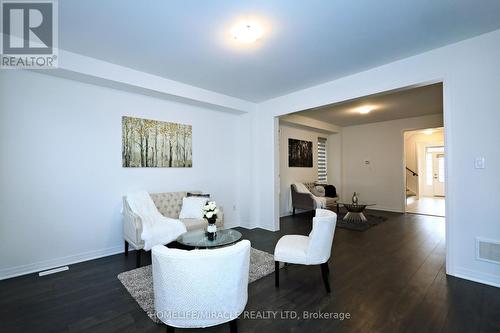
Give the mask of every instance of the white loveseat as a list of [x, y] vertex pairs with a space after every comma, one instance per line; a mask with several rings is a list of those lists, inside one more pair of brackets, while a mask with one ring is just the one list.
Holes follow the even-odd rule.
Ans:
[[[178, 219], [185, 224], [187, 231], [206, 228], [208, 222], [204, 219], [179, 219], [179, 215], [182, 207], [182, 201], [184, 197], [186, 197], [188, 192], [168, 192], [164, 193], [150, 193], [150, 195], [157, 208], [161, 214], [167, 217], [177, 219]], [[144, 242], [141, 238], [142, 228], [141, 218], [132, 212], [127, 202], [126, 197], [123, 197], [123, 236], [125, 243], [125, 252], [127, 255], [129, 243], [131, 245], [136, 249], [140, 250], [144, 248]], [[219, 229], [223, 229], [223, 214], [222, 207], [219, 206], [219, 212], [216, 224]], [[201, 193], [198, 191], [191, 191], [188, 193]]]

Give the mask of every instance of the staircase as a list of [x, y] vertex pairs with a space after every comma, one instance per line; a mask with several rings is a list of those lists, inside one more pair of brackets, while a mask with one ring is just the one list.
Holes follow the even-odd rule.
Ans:
[[419, 174], [407, 167], [406, 168], [406, 198], [412, 197], [413, 196], [417, 196], [418, 186], [418, 175]]
[[413, 197], [411, 196], [416, 196], [416, 193], [412, 190], [407, 187], [406, 188], [406, 198]]

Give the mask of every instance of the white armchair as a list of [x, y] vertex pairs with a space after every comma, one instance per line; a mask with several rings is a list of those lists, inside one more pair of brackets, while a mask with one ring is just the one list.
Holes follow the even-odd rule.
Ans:
[[275, 248], [274, 256], [275, 264], [275, 286], [279, 288], [279, 262], [308, 265], [321, 265], [322, 276], [327, 292], [331, 291], [328, 278], [329, 274], [328, 261], [330, 257], [335, 230], [337, 217], [336, 213], [329, 210], [320, 209], [316, 209], [316, 214], [313, 220], [313, 227], [309, 236], [297, 235], [287, 235], [280, 238]]
[[154, 296], [155, 310], [158, 318], [167, 325], [167, 332], [174, 332], [174, 328], [198, 328], [214, 326], [230, 321], [231, 332], [237, 332], [236, 319], [243, 311], [247, 303], [250, 253], [250, 242], [245, 239], [233, 245], [217, 249], [207, 250], [187, 250], [171, 249], [164, 246], [156, 246], [152, 248], [152, 261]]

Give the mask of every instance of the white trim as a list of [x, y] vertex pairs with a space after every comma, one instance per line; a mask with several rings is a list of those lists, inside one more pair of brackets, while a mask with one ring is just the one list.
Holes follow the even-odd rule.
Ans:
[[496, 287], [500, 287], [500, 277], [496, 275], [479, 272], [474, 270], [470, 270], [462, 267], [457, 267], [454, 274], [447, 274], [453, 276], [460, 278]]
[[249, 230], [252, 230], [257, 228], [257, 226], [255, 225], [250, 226], [240, 225], [239, 227]]
[[376, 205], [378, 206], [370, 206], [366, 207], [366, 210], [369, 210], [384, 211], [398, 213], [404, 214], [404, 211], [401, 210], [401, 208], [392, 208], [380, 206]]
[[124, 252], [124, 245], [118, 246], [92, 251], [82, 253], [69, 256], [52, 259], [19, 266], [11, 267], [0, 270], [0, 280], [2, 280], [19, 276], [38, 272], [52, 269], [60, 267], [100, 258]]
[[452, 190], [454, 185], [451, 181], [453, 173], [449, 167], [449, 162], [453, 160], [453, 151], [454, 147], [449, 139], [453, 131], [453, 127], [451, 121], [452, 106], [449, 92], [451, 83], [450, 76], [445, 76], [442, 81], [443, 87], [443, 119], [444, 139], [445, 155], [446, 153], [445, 164], [445, 246], [445, 266], [447, 274], [455, 274], [455, 260], [453, 248], [453, 240], [455, 236], [453, 230], [455, 224], [450, 221], [454, 221], [452, 212], [453, 212], [452, 208], [456, 207], [453, 201], [454, 194]]
[[[452, 275], [456, 272], [454, 268], [455, 262], [453, 247], [453, 223], [449, 223], [453, 220], [452, 207], [456, 207], [453, 200], [453, 185], [449, 180], [454, 178], [449, 166], [449, 162], [453, 160], [454, 152], [453, 148], [449, 139], [452, 133], [451, 114], [453, 107], [451, 103], [449, 91], [452, 81], [449, 75], [440, 75], [432, 72], [430, 75], [425, 75], [417, 79], [413, 78], [408, 81], [400, 82], [395, 86], [386, 88], [379, 91], [357, 92], [355, 96], [351, 96], [351, 100], [380, 92], [389, 91], [394, 91], [413, 88], [441, 82], [443, 86], [443, 113], [444, 143], [446, 156], [445, 163], [445, 196], [446, 200], [445, 213], [445, 242], [446, 246], [445, 257], [446, 273]], [[279, 163], [272, 166], [274, 173], [274, 190], [273, 195], [275, 204], [274, 206], [275, 212], [280, 210], [276, 203], [279, 202]], [[389, 211], [400, 213], [405, 213], [406, 209], [406, 197], [403, 198], [402, 206], [398, 209], [383, 207], [373, 207], [370, 209]], [[277, 108], [274, 117], [275, 119], [281, 116], [306, 109], [299, 106], [295, 109], [290, 110]], [[272, 150], [274, 160], [279, 160], [279, 147], [274, 138]], [[342, 102], [350, 98], [343, 98], [325, 103], [318, 100], [314, 101], [316, 106]], [[274, 214], [274, 219], [275, 231], [279, 230], [279, 214]], [[328, 83], [308, 89], [321, 89], [330, 83]], [[403, 152], [402, 161], [404, 165], [404, 132], [402, 132], [403, 136]], [[276, 138], [276, 128], [272, 135]], [[344, 181], [343, 173], [340, 181]], [[277, 100], [267, 102], [272, 104]], [[283, 96], [280, 98], [286, 98], [291, 96]], [[357, 76], [363, 73], [358, 73]]]
[[64, 266], [62, 267], [56, 268], [48, 270], [42, 271], [38, 273], [39, 277], [40, 277], [57, 273], [69, 270], [69, 268], [68, 266]]
[[273, 227], [269, 226], [265, 225], [267, 226], [259, 226], [255, 228], [257, 228], [273, 232], [279, 231], [279, 229], [273, 229]]
[[273, 120], [273, 155], [274, 153], [273, 159], [274, 163], [273, 167], [274, 172], [273, 177], [274, 190], [273, 211], [273, 223], [271, 228], [265, 228], [266, 230], [273, 231], [280, 231], [280, 181], [281, 183], [280, 174], [280, 132], [279, 117], [274, 117]]

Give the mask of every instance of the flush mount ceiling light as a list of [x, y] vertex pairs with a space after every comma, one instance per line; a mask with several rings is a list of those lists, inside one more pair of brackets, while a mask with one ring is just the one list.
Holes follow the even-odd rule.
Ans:
[[370, 113], [373, 109], [373, 108], [368, 106], [365, 106], [357, 108], [357, 112], [361, 114], [366, 114]]
[[434, 130], [430, 129], [427, 129], [421, 132], [426, 135], [430, 135], [434, 133]]
[[263, 34], [263, 30], [261, 26], [256, 22], [247, 21], [243, 21], [235, 25], [231, 30], [231, 34], [236, 41], [240, 43], [246, 44], [250, 44], [255, 42], [261, 38]]

